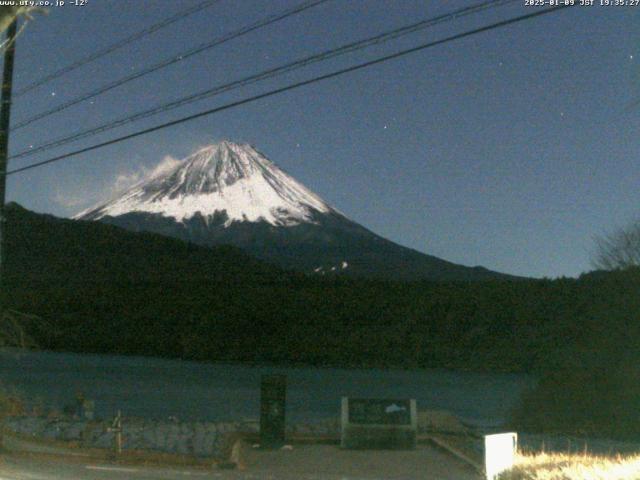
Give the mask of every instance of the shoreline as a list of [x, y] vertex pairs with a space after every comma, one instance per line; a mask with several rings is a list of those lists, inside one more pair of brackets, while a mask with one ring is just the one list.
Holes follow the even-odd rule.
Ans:
[[279, 368], [294, 370], [312, 369], [325, 370], [334, 370], [348, 372], [360, 371], [369, 372], [374, 371], [395, 372], [400, 373], [404, 372], [417, 373], [421, 372], [430, 373], [442, 373], [484, 375], [522, 376], [539, 377], [539, 373], [527, 371], [497, 370], [436, 366], [409, 366], [393, 365], [389, 366], [377, 365], [351, 365], [335, 364], [292, 363], [267, 361], [199, 360], [185, 359], [177, 357], [150, 355], [100, 352], [86, 352], [63, 350], [37, 349], [24, 349], [17, 347], [0, 347], [0, 355], [27, 355], [36, 353], [62, 355], [75, 355], [83, 357], [108, 357], [116, 359], [179, 362], [185, 364], [223, 366], [236, 367], [275, 369]]

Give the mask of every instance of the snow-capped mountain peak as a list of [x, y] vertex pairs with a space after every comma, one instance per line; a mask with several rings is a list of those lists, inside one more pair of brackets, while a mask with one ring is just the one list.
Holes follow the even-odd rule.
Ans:
[[505, 278], [505, 276], [488, 270], [461, 266], [402, 246], [379, 236], [341, 214], [308, 189], [280, 169], [252, 146], [224, 141], [198, 150], [183, 160], [165, 168], [164, 163], [145, 180], [111, 201], [76, 215], [77, 220], [96, 220], [137, 232], [151, 232], [206, 246], [233, 245], [258, 258], [290, 270], [331, 277], [343, 275], [405, 280], [475, 280]]
[[199, 213], [206, 218], [226, 211], [225, 227], [234, 222], [253, 222], [264, 221], [276, 226], [290, 226], [305, 222], [313, 222], [314, 214], [336, 212], [326, 202], [280, 169], [272, 162], [250, 145], [223, 141], [200, 149], [168, 171], [135, 186], [117, 198], [79, 213], [73, 218], [96, 220], [109, 216], [114, 217], [133, 212], [157, 214], [182, 222]]

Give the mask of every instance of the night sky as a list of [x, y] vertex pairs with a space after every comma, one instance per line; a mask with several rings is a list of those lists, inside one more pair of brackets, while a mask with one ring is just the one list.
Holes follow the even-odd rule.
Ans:
[[[639, 151], [640, 101], [640, 7], [577, 7], [450, 43], [363, 70], [10, 177], [7, 198], [35, 211], [68, 216], [111, 196], [146, 176], [162, 162], [185, 157], [199, 147], [225, 139], [253, 144], [269, 158], [354, 221], [395, 242], [458, 263], [534, 277], [576, 276], [589, 269], [594, 237], [638, 218]], [[25, 148], [302, 57], [477, 2], [426, 0], [333, 0], [196, 56], [12, 133], [11, 153]], [[51, 8], [48, 16], [37, 15], [17, 41], [15, 89], [196, 3], [191, 0], [88, 0], [88, 6]], [[221, 0], [218, 4], [14, 100], [14, 123], [153, 63], [296, 4], [301, 0]], [[200, 102], [42, 154], [11, 162], [13, 168], [264, 91], [354, 63], [535, 10], [521, 2], [451, 22], [306, 69]]]

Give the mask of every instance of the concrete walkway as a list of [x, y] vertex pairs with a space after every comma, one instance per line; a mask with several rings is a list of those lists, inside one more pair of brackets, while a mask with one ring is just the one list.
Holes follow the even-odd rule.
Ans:
[[420, 446], [414, 451], [398, 451], [342, 450], [336, 446], [326, 445], [301, 445], [289, 450], [267, 451], [256, 450], [245, 446], [240, 455], [240, 465], [247, 473], [262, 474], [266, 476], [261, 478], [288, 479], [302, 478], [307, 479], [357, 479], [450, 480], [476, 480], [483, 477], [471, 467], [452, 456], [438, 449], [428, 446]]

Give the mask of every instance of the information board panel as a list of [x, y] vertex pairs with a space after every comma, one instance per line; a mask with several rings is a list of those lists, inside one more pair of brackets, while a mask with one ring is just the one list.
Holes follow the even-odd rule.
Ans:
[[406, 399], [401, 400], [393, 399], [369, 399], [349, 398], [349, 404], [348, 408], [349, 414], [349, 422], [353, 424], [405, 425], [411, 425], [411, 401]]
[[386, 399], [354, 398], [342, 397], [342, 421], [341, 444], [342, 448], [357, 449], [412, 449], [416, 447], [417, 425], [417, 414], [416, 401], [412, 399]]

